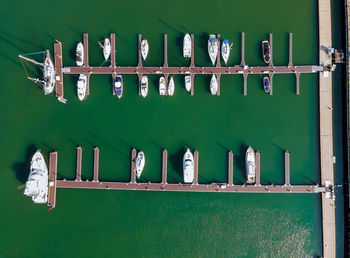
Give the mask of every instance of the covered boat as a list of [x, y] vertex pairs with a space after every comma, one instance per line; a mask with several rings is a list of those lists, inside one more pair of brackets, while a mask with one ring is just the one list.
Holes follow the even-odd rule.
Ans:
[[262, 50], [263, 58], [265, 63], [269, 64], [271, 60], [271, 50], [270, 46], [269, 41], [265, 40], [263, 41], [262, 42]]
[[218, 82], [215, 74], [213, 74], [210, 82], [210, 90], [212, 95], [216, 95], [217, 94], [218, 86]]
[[183, 172], [184, 182], [187, 183], [193, 183], [194, 177], [194, 160], [193, 155], [190, 150], [189, 147], [183, 157]]
[[114, 92], [116, 96], [120, 99], [122, 97], [123, 91], [123, 80], [121, 75], [117, 75], [114, 80]]
[[215, 35], [211, 34], [210, 36], [209, 34], [208, 45], [208, 53], [210, 58], [213, 65], [215, 65], [216, 60], [218, 51], [218, 42]]
[[189, 34], [185, 34], [183, 42], [183, 57], [186, 58], [190, 58], [191, 56], [191, 38]]
[[227, 63], [230, 55], [230, 51], [232, 47], [232, 45], [233, 44], [229, 45], [229, 41], [226, 39], [224, 39], [222, 45], [221, 50], [221, 54], [224, 61], [227, 66]]
[[84, 47], [82, 43], [83, 42], [79, 42], [76, 47], [76, 64], [79, 66], [83, 66], [84, 58]]
[[166, 85], [164, 76], [161, 76], [159, 80], [159, 93], [162, 97], [163, 96], [166, 94]]
[[140, 92], [142, 96], [142, 97], [146, 97], [148, 93], [148, 77], [145, 75], [143, 75], [140, 82]]
[[247, 179], [246, 183], [255, 183], [256, 172], [255, 153], [252, 147], [250, 145], [246, 151], [245, 158], [246, 173]]
[[36, 203], [47, 203], [48, 199], [48, 170], [44, 158], [39, 150], [35, 152], [32, 158], [28, 179], [25, 185], [25, 189], [24, 194], [32, 197], [32, 200]]
[[269, 77], [265, 76], [263, 79], [263, 83], [264, 91], [267, 93], [271, 92], [270, 91], [270, 82]]
[[148, 41], [144, 39], [144, 40], [141, 41], [141, 53], [144, 60], [146, 60], [149, 50], [149, 46]]
[[111, 53], [111, 46], [109, 38], [105, 38], [104, 40], [103, 49], [103, 53], [105, 61], [107, 61]]
[[81, 74], [80, 73], [79, 78], [77, 82], [77, 94], [80, 101], [81, 101], [85, 98], [86, 94], [86, 86], [87, 76], [85, 74]]
[[191, 77], [190, 75], [186, 75], [185, 78], [185, 87], [188, 92], [192, 91], [191, 90], [192, 85], [191, 81]]
[[137, 178], [140, 178], [141, 175], [145, 165], [145, 157], [143, 152], [141, 150], [140, 153], [139, 151], [135, 160], [136, 165], [135, 172], [137, 176]]
[[172, 75], [170, 78], [170, 80], [168, 84], [168, 94], [169, 96], [173, 96], [175, 89], [175, 85], [174, 80]]

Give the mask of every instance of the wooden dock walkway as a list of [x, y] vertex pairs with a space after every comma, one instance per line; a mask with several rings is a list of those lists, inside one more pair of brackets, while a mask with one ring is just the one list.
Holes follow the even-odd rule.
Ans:
[[76, 148], [77, 157], [76, 164], [76, 181], [81, 181], [81, 176], [82, 160], [82, 149], [80, 146]]
[[49, 164], [49, 177], [48, 196], [48, 206], [55, 207], [56, 203], [56, 197], [57, 177], [57, 152], [52, 152], [50, 153]]
[[162, 183], [163, 185], [167, 184], [167, 150], [163, 150], [162, 157]]
[[[194, 59], [194, 35], [191, 33], [191, 61], [189, 67], [170, 67], [168, 64], [168, 57], [167, 34], [164, 35], [164, 62], [163, 66], [150, 66], [146, 67], [142, 65], [141, 45], [142, 34], [138, 35], [138, 66], [117, 66], [115, 58], [115, 33], [110, 33], [111, 47], [111, 66], [90, 66], [89, 63], [88, 36], [87, 32], [83, 34], [84, 55], [84, 65], [81, 67], [71, 66], [73, 67], [63, 67], [62, 62], [62, 45], [60, 44], [55, 45], [55, 57], [61, 57], [55, 60], [56, 70], [62, 74], [59, 78], [63, 78], [63, 74], [85, 74], [87, 77], [87, 95], [91, 94], [89, 80], [91, 74], [110, 74], [113, 78], [117, 74], [137, 74], [140, 81], [143, 74], [163, 74], [166, 78], [171, 74], [187, 74], [191, 75], [192, 83], [191, 95], [194, 95], [194, 78], [195, 74], [216, 74], [219, 85], [217, 95], [220, 95], [221, 91], [220, 76], [224, 74], [242, 75], [244, 80], [243, 89], [243, 94], [247, 96], [247, 78], [249, 74], [268, 74], [271, 82], [271, 87], [270, 94], [273, 95], [273, 78], [274, 74], [296, 74], [296, 93], [299, 94], [299, 78], [301, 73], [314, 73], [322, 71], [331, 71], [328, 66], [311, 65], [297, 66], [292, 66], [292, 33], [289, 34], [289, 60], [288, 65], [282, 66], [274, 66], [272, 56], [270, 64], [266, 66], [248, 66], [245, 62], [245, 32], [241, 33], [241, 64], [232, 66], [221, 66], [220, 51], [218, 51], [217, 62], [215, 66], [201, 67], [196, 67]], [[57, 97], [63, 98], [63, 79], [58, 81], [56, 92]], [[272, 52], [272, 34], [269, 34], [270, 43]]]
[[131, 179], [130, 183], [135, 184], [136, 182], [136, 172], [135, 174], [136, 168], [136, 149], [132, 149], [131, 154], [131, 158], [130, 175], [130, 179]]
[[228, 180], [228, 185], [233, 185], [233, 152], [231, 151], [229, 151], [228, 156], [228, 178], [227, 182]]
[[[333, 147], [333, 142], [332, 95], [332, 73], [323, 72], [319, 74], [319, 92], [320, 136], [321, 184], [325, 185], [328, 182], [334, 186]], [[319, 60], [322, 65], [332, 65], [332, 58], [326, 53], [325, 49], [332, 48], [332, 31], [331, 8], [331, 0], [318, 0], [319, 26]], [[332, 198], [328, 198], [324, 192], [322, 195], [322, 218], [323, 240], [323, 257], [336, 257], [336, 237], [335, 214], [335, 202]]]
[[64, 98], [63, 85], [63, 74], [62, 69], [63, 65], [62, 56], [62, 45], [60, 42], [54, 44], [54, 59], [56, 71], [56, 96], [58, 99], [62, 99]]
[[255, 184], [259, 186], [261, 185], [261, 183], [260, 178], [261, 180], [260, 173], [260, 168], [261, 170], [260, 163], [260, 156], [261, 154], [258, 150], [256, 153], [256, 158], [255, 156], [256, 160], [256, 182]]
[[94, 149], [94, 169], [93, 178], [93, 182], [99, 182], [99, 154], [99, 149], [100, 148], [96, 147]]

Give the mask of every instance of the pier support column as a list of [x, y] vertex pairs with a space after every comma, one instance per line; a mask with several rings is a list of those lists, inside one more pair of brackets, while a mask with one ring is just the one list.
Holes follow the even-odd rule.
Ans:
[[163, 185], [167, 184], [167, 151], [168, 150], [164, 149], [162, 155], [162, 183]]

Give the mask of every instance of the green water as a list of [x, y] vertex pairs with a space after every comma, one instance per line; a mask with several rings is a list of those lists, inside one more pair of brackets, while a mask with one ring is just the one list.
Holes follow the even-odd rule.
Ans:
[[[137, 65], [137, 34], [141, 32], [151, 45], [146, 65], [163, 65], [163, 34], [168, 33], [168, 65], [182, 66], [188, 64], [181, 56], [182, 35], [187, 32], [195, 34], [195, 61], [198, 66], [211, 65], [205, 47], [208, 33], [220, 33], [222, 38], [228, 38], [234, 45], [229, 64], [240, 64], [240, 32], [246, 32], [246, 63], [250, 65], [263, 65], [260, 52], [260, 43], [271, 32], [274, 37], [274, 65], [288, 64], [288, 32], [294, 32], [293, 59], [295, 64], [318, 64], [317, 2], [313, 1], [215, 1], [151, 1], [86, 1], [82, 4], [75, 1], [1, 1], [0, 58], [0, 105], [1, 179], [0, 202], [1, 206], [0, 227], [3, 233], [0, 243], [0, 257], [255, 257], [322, 256], [321, 206], [320, 195], [294, 194], [238, 194], [147, 192], [57, 189], [57, 208], [48, 212], [46, 205], [36, 205], [17, 188], [27, 179], [30, 156], [36, 148], [41, 148], [47, 159], [49, 151], [58, 150], [58, 178], [75, 179], [75, 146], [83, 146], [83, 179], [92, 179], [93, 147], [100, 146], [100, 180], [129, 181], [130, 151], [132, 147], [144, 150], [147, 162], [141, 181], [159, 182], [161, 178], [161, 150], [166, 147], [169, 156], [168, 183], [181, 181], [181, 159], [186, 147], [199, 150], [199, 179], [200, 183], [223, 182], [227, 181], [227, 150], [234, 151], [234, 183], [240, 184], [244, 182], [243, 167], [244, 151], [249, 144], [261, 152], [261, 184], [284, 184], [284, 151], [291, 151], [291, 184], [312, 184], [320, 181], [319, 169], [318, 76], [309, 74], [301, 76], [301, 96], [295, 96], [295, 75], [274, 75], [274, 93], [272, 97], [263, 92], [259, 75], [248, 76], [248, 96], [243, 96], [243, 79], [239, 76], [221, 76], [221, 97], [211, 96], [209, 92], [209, 76], [195, 76], [195, 96], [190, 96], [184, 88], [182, 76], [175, 76], [176, 91], [173, 98], [159, 96], [157, 87], [158, 76], [150, 76], [150, 91], [146, 100], [138, 96], [137, 76], [132, 75], [124, 76], [124, 97], [120, 100], [111, 94], [110, 76], [92, 74], [90, 82], [90, 96], [81, 104], [75, 93], [76, 77], [64, 75], [66, 105], [58, 102], [53, 95], [47, 96], [26, 78], [17, 55], [51, 48], [55, 38], [63, 42], [63, 65], [73, 65], [72, 50], [85, 31], [89, 33], [90, 65], [98, 66], [104, 61], [98, 43], [111, 32], [116, 32], [117, 65]], [[341, 129], [336, 128], [337, 178], [341, 181], [342, 162], [341, 143]], [[336, 122], [341, 121], [341, 107], [334, 111]], [[50, 19], [42, 20], [45, 14]]]

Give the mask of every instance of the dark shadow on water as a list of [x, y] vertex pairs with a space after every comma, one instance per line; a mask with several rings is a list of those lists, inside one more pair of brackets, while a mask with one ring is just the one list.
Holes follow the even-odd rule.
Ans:
[[167, 149], [163, 146], [162, 146], [156, 142], [152, 140], [151, 143], [156, 146], [160, 149], [162, 150]]
[[169, 155], [169, 159], [171, 167], [175, 172], [179, 174], [182, 179], [183, 171], [183, 157], [186, 151], [186, 148], [184, 147], [182, 147], [174, 154]]
[[14, 45], [13, 40], [17, 40], [18, 41], [26, 44], [31, 45], [39, 49], [45, 49], [45, 47], [30, 41], [14, 36], [6, 32], [2, 31], [0, 31], [0, 40], [1, 40], [9, 44], [10, 45], [23, 53], [25, 52], [25, 50], [19, 47], [15, 44]]
[[12, 166], [12, 169], [15, 173], [16, 179], [22, 184], [24, 184], [25, 183], [27, 179], [29, 174], [30, 164], [32, 157], [37, 150], [37, 149], [34, 144], [32, 144], [27, 147], [24, 161], [14, 163]]
[[239, 152], [234, 154], [234, 161], [236, 165], [239, 169], [244, 179], [245, 177], [246, 179], [245, 166], [245, 153], [247, 149], [249, 146], [244, 143], [241, 143], [239, 148]]
[[272, 143], [273, 147], [274, 146], [282, 152], [284, 153], [286, 150], [277, 144], [273, 142]]
[[172, 25], [171, 25], [163, 20], [162, 19], [158, 19], [158, 21], [166, 27], [174, 31], [178, 34], [182, 33]]
[[71, 139], [70, 138], [66, 138], [67, 141], [69, 142], [75, 147], [82, 146]]
[[315, 182], [309, 178], [303, 175], [302, 176], [305, 180], [305, 184], [315, 185], [319, 183]]
[[226, 151], [228, 152], [231, 150], [222, 144], [218, 142], [215, 143]]
[[47, 152], [52, 152], [56, 150], [56, 149], [49, 145], [45, 143], [42, 143], [43, 146], [45, 146]]

